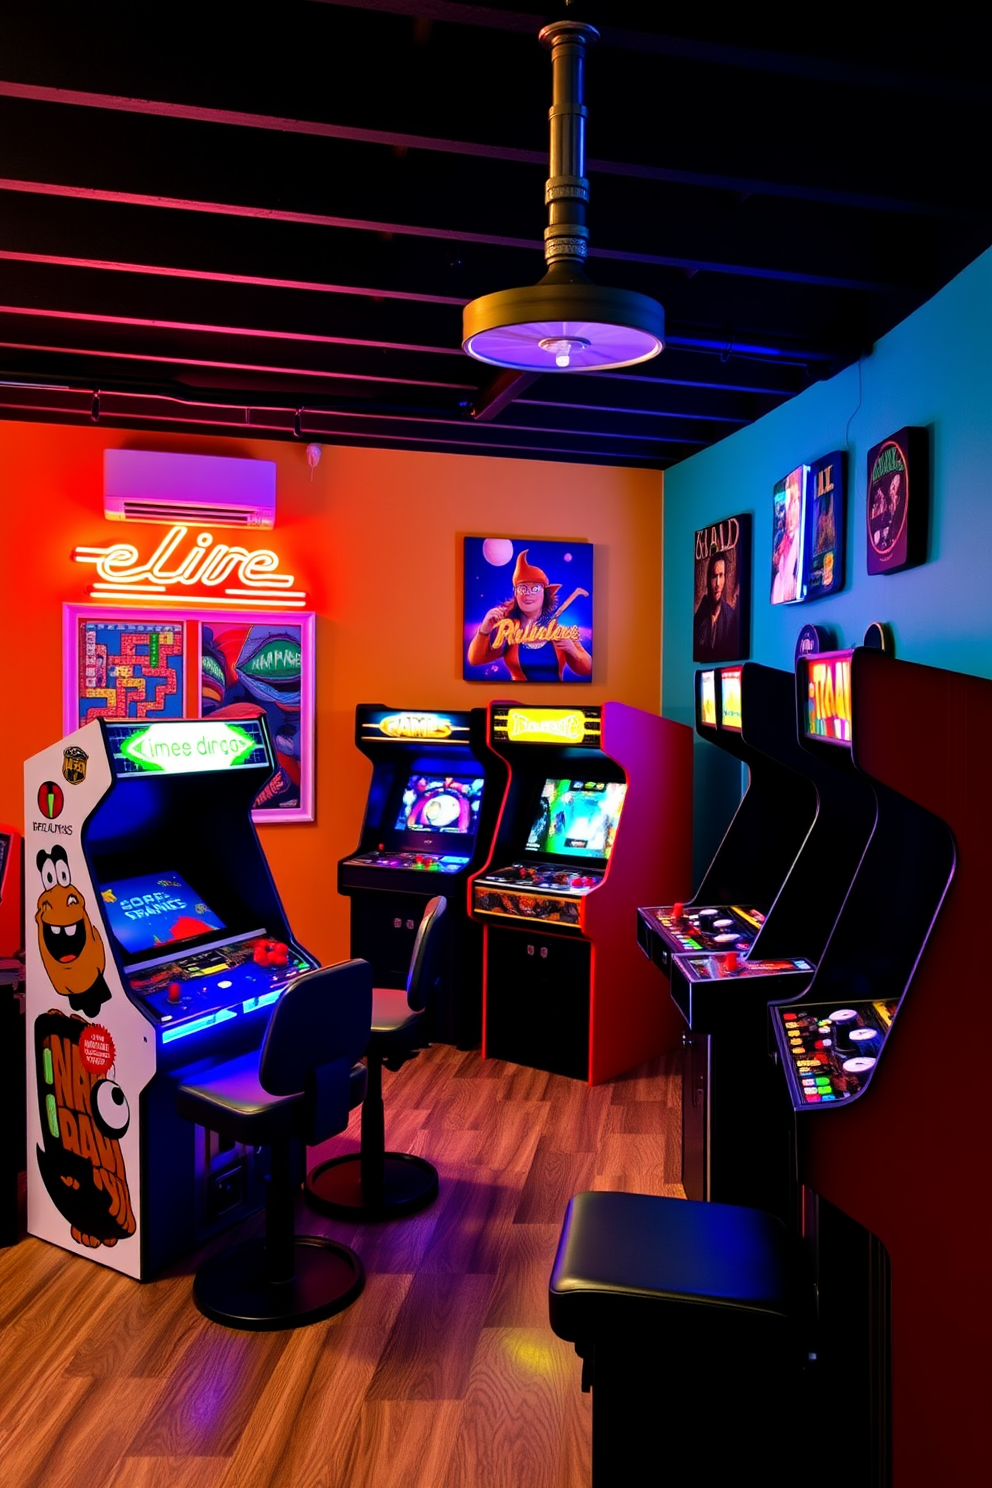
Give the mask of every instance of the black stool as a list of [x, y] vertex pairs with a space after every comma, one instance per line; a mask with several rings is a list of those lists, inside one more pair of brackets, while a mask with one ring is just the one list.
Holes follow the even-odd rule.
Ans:
[[582, 1389], [593, 1389], [593, 1488], [675, 1480], [676, 1472], [698, 1488], [750, 1479], [769, 1485], [804, 1479], [801, 1463], [789, 1462], [802, 1355], [803, 1297], [790, 1236], [778, 1219], [761, 1211], [728, 1205], [626, 1193], [588, 1192], [575, 1195], [568, 1207], [551, 1278], [549, 1305], [552, 1330], [574, 1344], [583, 1362]]
[[406, 988], [374, 988], [373, 993], [372, 1029], [367, 1050], [368, 1088], [362, 1107], [360, 1152], [331, 1159], [316, 1166], [306, 1177], [305, 1200], [316, 1211], [339, 1218], [355, 1220], [382, 1220], [410, 1215], [431, 1204], [438, 1194], [438, 1175], [433, 1165], [417, 1155], [385, 1151], [382, 1067], [397, 1071], [423, 1047], [427, 1005], [441, 973], [439, 951], [447, 900], [440, 895], [427, 902], [414, 944]]
[[292, 1178], [291, 1143], [315, 1144], [346, 1128], [351, 1107], [363, 1098], [366, 1071], [357, 1064], [369, 1039], [373, 977], [367, 961], [354, 960], [305, 974], [290, 985], [275, 1005], [260, 1050], [213, 1067], [178, 1088], [175, 1103], [179, 1115], [246, 1145], [269, 1145], [271, 1165], [267, 1196], [265, 1236], [216, 1255], [198, 1270], [194, 1282], [194, 1301], [209, 1319], [237, 1329], [263, 1331], [293, 1328], [326, 1318], [350, 1305], [364, 1288], [364, 1268], [354, 1250], [326, 1238], [295, 1235], [293, 1209], [300, 1178]]

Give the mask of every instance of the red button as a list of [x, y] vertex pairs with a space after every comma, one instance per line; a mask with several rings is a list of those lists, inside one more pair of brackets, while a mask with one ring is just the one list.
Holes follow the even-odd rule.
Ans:
[[735, 973], [738, 969], [738, 954], [734, 951], [726, 953], [725, 960], [725, 967], [728, 972]]
[[181, 1000], [181, 983], [173, 981], [169, 984], [168, 991], [168, 1002], [175, 1003]]

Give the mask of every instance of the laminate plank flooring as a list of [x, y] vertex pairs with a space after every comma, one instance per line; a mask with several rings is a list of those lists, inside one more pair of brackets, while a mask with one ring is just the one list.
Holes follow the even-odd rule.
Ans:
[[[192, 1305], [191, 1276], [200, 1255], [186, 1259], [143, 1286], [83, 1258], [28, 1238], [0, 1253], [0, 1469], [9, 1488], [295, 1488], [578, 1488], [589, 1482], [591, 1413], [574, 1350], [553, 1335], [547, 1320], [547, 1284], [567, 1199], [582, 1187], [679, 1194], [680, 1087], [675, 1057], [662, 1058], [599, 1088], [437, 1044], [385, 1082], [387, 1146], [427, 1155], [439, 1169], [442, 1190], [434, 1206], [406, 1220], [372, 1226], [338, 1222], [299, 1208], [298, 1229], [341, 1239], [359, 1250], [369, 1276], [362, 1297], [340, 1316], [306, 1329], [268, 1334], [237, 1333], [207, 1322]], [[313, 1160], [358, 1149], [358, 1112], [346, 1132], [311, 1155]], [[204, 1255], [260, 1228], [256, 1216], [203, 1250]]]

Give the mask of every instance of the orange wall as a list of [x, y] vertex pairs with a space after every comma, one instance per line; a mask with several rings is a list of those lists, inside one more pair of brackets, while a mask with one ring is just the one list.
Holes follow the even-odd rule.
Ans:
[[404, 707], [470, 707], [521, 692], [508, 681], [495, 689], [461, 680], [462, 538], [466, 535], [502, 535], [595, 542], [595, 679], [590, 686], [534, 688], [533, 702], [580, 695], [584, 703], [613, 698], [656, 712], [660, 707], [662, 483], [656, 472], [326, 446], [312, 482], [303, 445], [251, 440], [242, 441], [0, 422], [0, 541], [4, 578], [0, 598], [7, 677], [5, 718], [0, 735], [0, 820], [23, 825], [22, 760], [61, 736], [61, 604], [86, 602], [93, 570], [71, 562], [72, 549], [129, 532], [144, 558], [150, 556], [164, 528], [106, 523], [102, 513], [102, 458], [108, 446], [261, 457], [277, 462], [277, 527], [251, 546], [273, 546], [317, 610], [316, 753], [316, 822], [262, 828], [262, 841], [296, 936], [326, 962], [348, 954], [347, 904], [335, 891], [335, 863], [358, 843], [371, 765], [353, 746], [354, 708], [362, 700]]

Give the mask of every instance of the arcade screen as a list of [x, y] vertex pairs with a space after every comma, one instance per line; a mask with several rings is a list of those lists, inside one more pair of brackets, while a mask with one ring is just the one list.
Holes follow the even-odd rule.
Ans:
[[530, 853], [552, 854], [565, 857], [596, 857], [605, 862], [610, 857], [627, 787], [626, 783], [548, 778], [543, 787], [537, 816], [530, 831], [525, 850]]
[[716, 721], [715, 673], [712, 669], [699, 672], [699, 720], [701, 725], [716, 728]]
[[415, 773], [407, 781], [395, 827], [398, 831], [464, 834], [475, 835], [484, 786], [484, 777]]
[[178, 873], [167, 871], [134, 876], [104, 884], [100, 891], [106, 917], [112, 932], [123, 949], [132, 956], [163, 947], [180, 946], [215, 931], [223, 931], [226, 927], [214, 912]]
[[723, 728], [742, 731], [741, 692], [741, 667], [722, 670], [721, 675], [721, 724]]
[[851, 652], [821, 654], [805, 660], [807, 691], [805, 730], [807, 736], [830, 743], [851, 745]]

